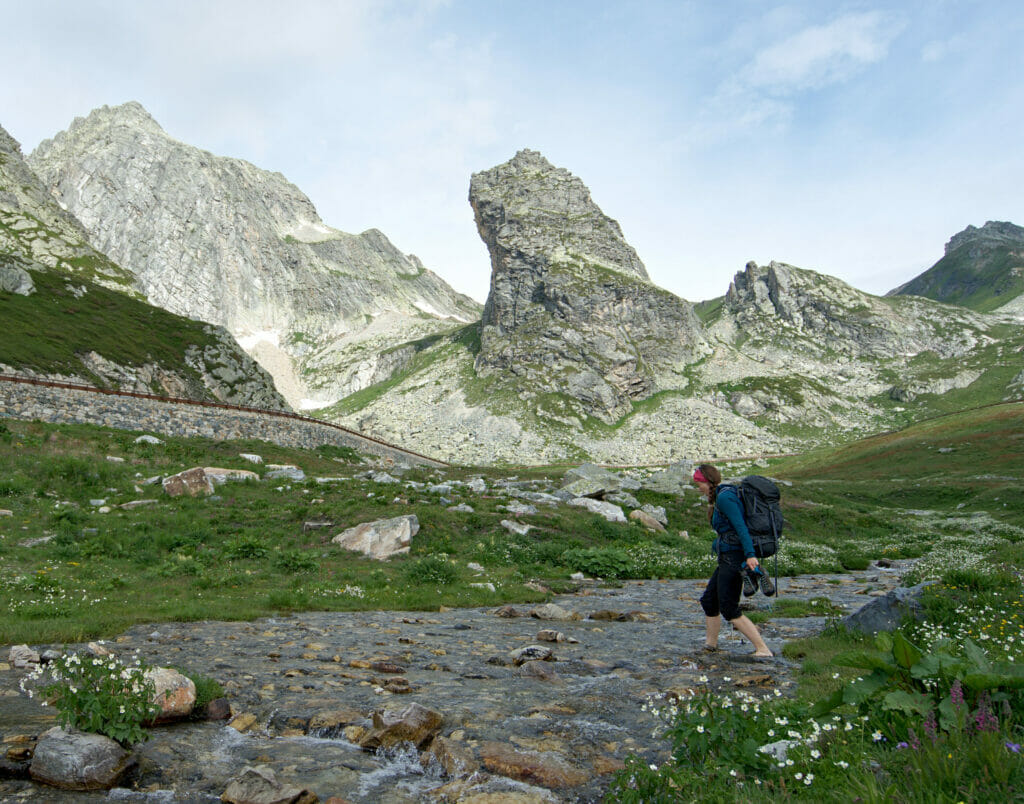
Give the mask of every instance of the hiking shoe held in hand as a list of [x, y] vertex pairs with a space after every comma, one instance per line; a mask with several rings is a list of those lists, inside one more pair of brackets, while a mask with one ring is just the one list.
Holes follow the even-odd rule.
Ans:
[[769, 597], [774, 595], [776, 590], [775, 586], [769, 574], [758, 568], [758, 583], [763, 594]]
[[744, 596], [748, 597], [753, 595], [756, 593], [757, 589], [753, 579], [750, 574], [750, 572], [745, 569], [741, 571], [742, 581], [742, 587]]

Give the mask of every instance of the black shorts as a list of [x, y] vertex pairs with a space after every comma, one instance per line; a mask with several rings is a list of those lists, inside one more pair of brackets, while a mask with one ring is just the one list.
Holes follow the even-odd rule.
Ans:
[[729, 622], [741, 616], [740, 603], [742, 584], [741, 570], [746, 562], [741, 550], [728, 550], [718, 553], [718, 566], [711, 577], [700, 600], [701, 606], [708, 617], [721, 615]]

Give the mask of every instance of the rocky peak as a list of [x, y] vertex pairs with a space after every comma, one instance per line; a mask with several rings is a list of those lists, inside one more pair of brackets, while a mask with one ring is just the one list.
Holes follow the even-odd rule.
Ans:
[[[175, 313], [224, 326], [272, 372], [293, 405], [322, 406], [364, 386], [361, 378], [380, 377], [379, 352], [401, 342], [479, 318], [480, 305], [452, 289], [416, 259], [402, 253], [376, 229], [355, 236], [326, 226], [307, 196], [278, 173], [263, 170], [242, 160], [218, 156], [171, 138], [137, 102], [96, 110], [36, 149], [28, 160], [53, 195], [84, 224], [92, 243], [134, 273], [137, 286], [151, 302]], [[340, 338], [352, 338], [382, 315], [399, 321], [392, 335], [370, 347], [365, 339], [352, 346], [360, 356], [333, 348]], [[324, 350], [330, 351], [309, 371], [307, 363]]]
[[742, 272], [737, 273], [726, 295], [724, 307], [727, 314], [718, 331], [730, 330], [772, 349], [781, 348], [820, 355], [830, 352], [853, 356], [893, 357], [929, 350], [946, 357], [957, 355], [978, 342], [983, 327], [978, 317], [966, 311], [959, 313], [939, 313], [934, 303], [924, 300], [895, 297], [885, 299], [862, 292], [834, 277], [774, 261], [764, 267], [750, 261]]
[[633, 402], [681, 382], [683, 366], [704, 348], [701, 329], [690, 304], [651, 284], [636, 252], [625, 240], [618, 224], [599, 210], [582, 181], [565, 170], [552, 166], [541, 154], [524, 149], [506, 163], [472, 176], [469, 196], [480, 234], [489, 249], [492, 267], [491, 288], [483, 314], [480, 349], [475, 364], [480, 375], [506, 377], [520, 396], [560, 394], [571, 398], [574, 417], [594, 416], [611, 423], [629, 411]]
[[625, 241], [619, 223], [605, 215], [592, 200], [588, 189], [581, 180], [565, 169], [555, 167], [538, 152], [524, 148], [506, 163], [471, 176], [470, 199], [481, 236], [500, 250], [514, 250], [524, 255], [550, 260], [559, 258], [588, 263], [648, 280], [646, 269], [633, 248]]
[[1024, 228], [1009, 222], [988, 221], [980, 228], [970, 225], [950, 239], [945, 246], [944, 254], [948, 255], [967, 244], [983, 248], [1003, 245], [1014, 246], [1024, 246]]

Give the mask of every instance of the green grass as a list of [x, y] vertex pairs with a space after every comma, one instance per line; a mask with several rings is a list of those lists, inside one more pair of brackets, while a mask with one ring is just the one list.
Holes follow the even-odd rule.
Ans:
[[[86, 373], [78, 355], [91, 350], [110, 361], [126, 366], [139, 366], [152, 362], [191, 380], [196, 389], [204, 388], [201, 377], [183, 361], [186, 350], [193, 345], [201, 348], [216, 343], [202, 323], [178, 316], [82, 278], [47, 272], [31, 272], [37, 291], [28, 297], [0, 292], [0, 318], [4, 325], [4, 336], [0, 341], [0, 362], [48, 373]], [[68, 288], [69, 284], [86, 288], [86, 292], [77, 298]]]
[[991, 312], [1024, 292], [1024, 262], [1019, 255], [1019, 250], [1009, 246], [998, 246], [985, 250], [978, 256], [972, 256], [973, 244], [967, 243], [941, 259], [931, 268], [901, 290], [901, 295], [918, 295], [951, 304], [963, 306], [982, 312]]

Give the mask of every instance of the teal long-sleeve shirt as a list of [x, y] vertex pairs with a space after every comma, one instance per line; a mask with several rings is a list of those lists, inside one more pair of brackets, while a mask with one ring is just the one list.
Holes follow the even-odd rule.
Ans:
[[718, 535], [713, 544], [713, 551], [742, 550], [745, 558], [754, 557], [753, 543], [745, 521], [742, 505], [737, 488], [730, 486], [719, 486], [715, 508], [711, 522], [712, 527]]

